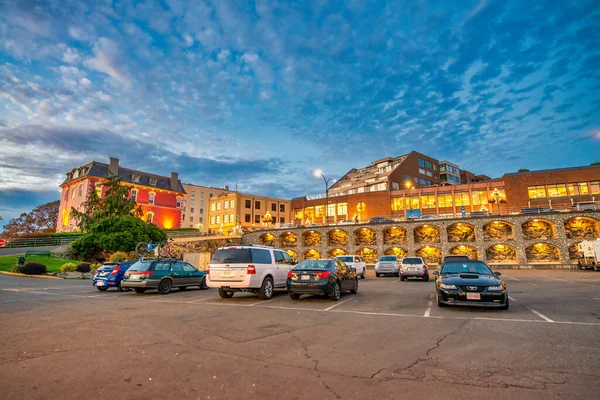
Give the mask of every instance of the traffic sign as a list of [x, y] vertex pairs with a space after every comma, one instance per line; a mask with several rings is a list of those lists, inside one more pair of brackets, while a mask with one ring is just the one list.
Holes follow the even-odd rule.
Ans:
[[6, 241], [4, 239], [0, 239], [0, 247], [4, 247], [6, 245]]

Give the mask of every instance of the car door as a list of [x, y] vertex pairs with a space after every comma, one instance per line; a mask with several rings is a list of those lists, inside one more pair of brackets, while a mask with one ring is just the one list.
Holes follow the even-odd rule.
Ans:
[[290, 264], [287, 262], [283, 251], [274, 250], [273, 253], [275, 258], [275, 262], [277, 271], [278, 280], [277, 285], [284, 285], [286, 281], [287, 277], [287, 273], [289, 272], [290, 268]]
[[183, 263], [181, 262], [173, 262], [171, 266], [171, 277], [173, 281], [173, 286], [185, 286], [186, 278], [186, 274], [183, 267]]
[[342, 290], [347, 290], [351, 288], [350, 273], [350, 268], [346, 264], [339, 260], [335, 260], [336, 273], [340, 282]]
[[255, 267], [256, 271], [256, 275], [264, 278], [268, 272], [273, 276], [273, 282], [275, 286], [280, 286], [282, 285], [280, 276], [274, 262], [273, 258], [269, 249], [259, 248], [251, 248], [250, 250], [252, 259], [252, 263]]
[[361, 259], [357, 256], [355, 256], [354, 259], [353, 265], [356, 271], [356, 273], [361, 274], [362, 274], [363, 271], [365, 266]]
[[184, 262], [180, 264], [182, 264], [185, 275], [185, 285], [189, 286], [193, 286], [200, 285], [204, 275], [193, 266], [188, 263]]

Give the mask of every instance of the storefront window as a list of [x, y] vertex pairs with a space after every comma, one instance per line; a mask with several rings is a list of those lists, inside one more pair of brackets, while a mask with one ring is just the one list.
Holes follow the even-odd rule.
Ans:
[[449, 207], [453, 207], [452, 200], [452, 195], [450, 194], [438, 194], [438, 204], [439, 208]]
[[428, 209], [435, 208], [436, 206], [435, 199], [435, 195], [422, 195], [421, 198], [422, 208], [424, 209]]
[[579, 183], [569, 184], [568, 187], [569, 191], [569, 195], [572, 196], [588, 195], [589, 193], [588, 189], [587, 184], [586, 182], [581, 182]]
[[528, 188], [528, 195], [530, 199], [543, 199], [547, 197], [546, 195], [546, 191], [544, 186], [531, 186], [529, 187]]
[[555, 185], [548, 185], [548, 195], [550, 198], [559, 197], [565, 197], [567, 196], [567, 192], [566, 185], [564, 184], [559, 184]]
[[337, 215], [342, 216], [343, 216], [347, 215], [347, 203], [338, 203], [337, 206]]
[[455, 192], [455, 202], [456, 206], [468, 206], [470, 205], [470, 201], [468, 192]]
[[325, 209], [324, 206], [316, 206], [315, 209], [315, 213], [317, 218], [324, 217], [325, 213]]
[[301, 209], [295, 209], [294, 212], [295, 219], [302, 220], [304, 215], [303, 210]]
[[600, 181], [592, 181], [591, 183], [590, 181], [591, 193], [592, 195], [596, 195], [600, 194]]
[[327, 215], [330, 216], [335, 216], [336, 214], [336, 204], [329, 204], [328, 206]]
[[391, 206], [393, 211], [405, 210], [404, 209], [404, 199], [402, 198], [395, 198], [391, 200], [393, 201], [392, 202]]

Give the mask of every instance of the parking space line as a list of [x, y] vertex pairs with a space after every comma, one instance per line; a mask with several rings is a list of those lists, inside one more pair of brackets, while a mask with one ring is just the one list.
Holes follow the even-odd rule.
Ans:
[[345, 300], [337, 303], [323, 310], [324, 311], [329, 311], [347, 302], [352, 300], [352, 298]]
[[[522, 306], [535, 315], [543, 319], [547, 322], [554, 323], [555, 321], [547, 317], [541, 313], [529, 307], [522, 304], [521, 303]], [[514, 302], [518, 302], [517, 300], [510, 296], [508, 298]]]
[[248, 305], [250, 308], [250, 306], [254, 306], [262, 304], [268, 303], [274, 300], [260, 300], [262, 301], [255, 302]]
[[206, 298], [190, 301], [185, 302], [188, 304], [195, 303], [203, 301], [212, 299], [212, 297], [206, 297]]
[[432, 307], [434, 295], [435, 294], [431, 293], [429, 299], [428, 305], [426, 310], [424, 314], [424, 317], [429, 317]]
[[515, 281], [520, 281], [522, 280], [509, 276], [505, 277], [507, 278]]

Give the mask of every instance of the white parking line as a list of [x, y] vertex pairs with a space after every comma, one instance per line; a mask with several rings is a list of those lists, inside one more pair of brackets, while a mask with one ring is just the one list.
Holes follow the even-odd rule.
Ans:
[[190, 301], [185, 302], [188, 304], [195, 303], [208, 300], [212, 299], [212, 297], [206, 297], [206, 298]]
[[[531, 312], [535, 315], [543, 319], [547, 322], [554, 323], [555, 321], [547, 317], [541, 313], [529, 307], [522, 304], [524, 308]], [[509, 299], [513, 301], [514, 302], [518, 302], [513, 297], [509, 296]]]
[[336, 307], [337, 307], [347, 302], [352, 300], [352, 298], [345, 300], [337, 303], [323, 310], [324, 311], [329, 311]]
[[522, 280], [509, 276], [505, 277], [507, 278], [515, 281], [520, 281]]
[[424, 317], [429, 317], [432, 307], [434, 295], [435, 294], [431, 293], [430, 296], [427, 308], [424, 314]]
[[268, 303], [274, 300], [261, 300], [261, 301], [249, 304], [248, 306], [254, 306], [263, 304]]

